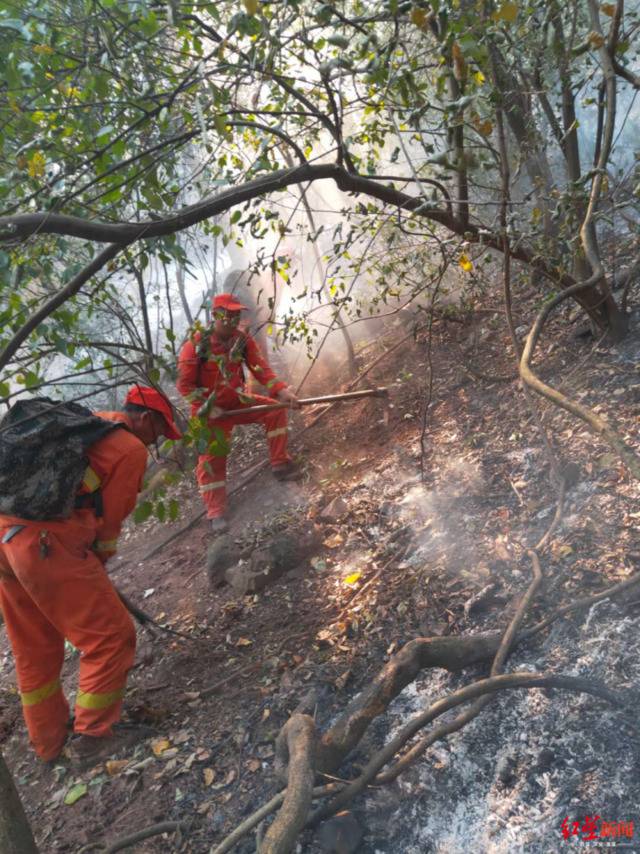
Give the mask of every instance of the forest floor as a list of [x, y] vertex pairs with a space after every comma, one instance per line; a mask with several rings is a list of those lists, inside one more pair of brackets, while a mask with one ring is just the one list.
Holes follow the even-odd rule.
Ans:
[[[183, 820], [186, 829], [136, 844], [135, 852], [208, 852], [251, 812], [282, 788], [273, 768], [275, 736], [309, 688], [318, 689], [317, 724], [325, 728], [403, 644], [416, 637], [472, 634], [505, 627], [531, 577], [527, 551], [547, 529], [557, 502], [542, 445], [518, 383], [503, 315], [486, 302], [473, 322], [434, 321], [430, 356], [424, 330], [379, 364], [361, 385], [389, 385], [392, 405], [386, 417], [383, 401], [372, 398], [338, 406], [297, 439], [311, 413], [292, 416], [292, 450], [304, 460], [305, 477], [299, 484], [277, 484], [266, 469], [232, 499], [232, 538], [246, 540], [308, 520], [319, 534], [319, 544], [304, 561], [262, 592], [240, 596], [228, 586], [209, 587], [206, 550], [211, 540], [204, 518], [147, 561], [144, 554], [202, 509], [190, 474], [171, 489], [182, 505], [178, 522], [129, 524], [111, 575], [120, 588], [158, 621], [193, 636], [193, 641], [139, 631], [138, 655], [124, 703], [125, 717], [151, 724], [157, 733], [112, 763], [78, 774], [63, 764], [45, 769], [30, 752], [23, 727], [6, 633], [0, 632], [0, 745], [14, 775], [42, 852], [96, 852], [121, 837], [159, 821]], [[588, 816], [603, 822], [635, 822], [634, 836], [613, 840], [640, 851], [640, 766], [637, 738], [602, 701], [541, 690], [500, 694], [473, 724], [434, 748], [393, 785], [368, 791], [351, 805], [364, 836], [357, 851], [384, 854], [469, 851], [549, 854], [577, 847], [601, 852], [612, 839], [588, 839]], [[579, 422], [538, 403], [564, 461], [574, 464], [562, 522], [541, 561], [545, 582], [530, 618], [620, 581], [640, 569], [640, 488], [610, 451]], [[507, 669], [552, 671], [601, 679], [614, 689], [634, 687], [640, 679], [640, 587], [623, 598], [568, 616], [513, 652]], [[637, 449], [640, 393], [638, 316], [628, 338], [617, 347], [570, 335], [578, 314], [568, 307], [545, 330], [536, 361], [544, 379], [611, 417], [628, 442]], [[371, 727], [339, 773], [350, 778], [411, 713], [488, 671], [480, 665], [455, 676], [439, 669], [418, 678]], [[229, 481], [265, 456], [259, 428], [238, 429]], [[363, 367], [411, 331], [407, 319], [391, 321], [361, 357]], [[68, 653], [64, 683], [73, 694], [78, 656]], [[309, 833], [298, 850], [313, 852], [335, 850]], [[517, 324], [522, 336], [536, 309], [533, 295]], [[421, 447], [430, 358], [434, 386]], [[235, 850], [255, 851], [255, 836], [249, 835]], [[324, 377], [328, 392], [347, 379]], [[561, 830], [564, 818], [576, 832], [566, 840]], [[74, 804], [64, 803], [70, 789], [83, 794]], [[338, 496], [345, 503], [327, 514], [325, 508]]]

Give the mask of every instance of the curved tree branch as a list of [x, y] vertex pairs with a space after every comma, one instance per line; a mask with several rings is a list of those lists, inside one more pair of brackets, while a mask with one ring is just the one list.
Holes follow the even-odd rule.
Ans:
[[[585, 287], [585, 283], [577, 283], [559, 294], [546, 304], [539, 313], [525, 343], [520, 362], [520, 372], [522, 379], [528, 386], [551, 402], [585, 422], [594, 433], [602, 437], [612, 449], [618, 454], [635, 478], [640, 479], [640, 459], [633, 450], [606, 421], [590, 409], [567, 397], [541, 380], [532, 370], [531, 361], [538, 340], [549, 313], [565, 300], [574, 295]], [[588, 281], [595, 280], [595, 276]]]
[[281, 810], [267, 832], [260, 850], [260, 854], [289, 854], [300, 831], [304, 825], [311, 805], [315, 770], [315, 724], [313, 718], [305, 714], [294, 714], [286, 724], [281, 734], [281, 743], [286, 745], [286, 751], [288, 755], [288, 780], [286, 792]]
[[414, 734], [435, 719], [451, 709], [476, 698], [506, 689], [523, 688], [556, 688], [575, 693], [586, 693], [603, 699], [619, 707], [629, 704], [630, 699], [621, 694], [613, 692], [605, 686], [590, 679], [547, 674], [525, 673], [509, 673], [481, 680], [469, 685], [438, 701], [425, 711], [417, 715], [380, 751], [370, 760], [361, 776], [355, 780], [327, 804], [315, 811], [308, 823], [313, 825], [336, 812], [357, 795], [372, 781], [377, 773]]

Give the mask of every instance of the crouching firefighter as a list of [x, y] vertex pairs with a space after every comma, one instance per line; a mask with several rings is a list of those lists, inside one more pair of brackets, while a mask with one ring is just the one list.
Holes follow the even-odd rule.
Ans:
[[[226, 510], [226, 470], [229, 442], [235, 425], [261, 422], [265, 429], [272, 471], [278, 480], [295, 480], [302, 473], [288, 453], [288, 421], [286, 408], [264, 413], [246, 412], [225, 417], [224, 411], [247, 408], [257, 405], [284, 402], [293, 407], [299, 407], [298, 397], [286, 384], [277, 378], [252, 336], [238, 328], [244, 306], [231, 294], [224, 293], [213, 297], [213, 326], [202, 333], [197, 332], [183, 345], [178, 362], [178, 391], [190, 401], [192, 415], [201, 417], [209, 428], [216, 446], [215, 451], [200, 454], [196, 471], [197, 480], [213, 533], [222, 533], [227, 529]], [[244, 371], [246, 366], [258, 383], [265, 387], [273, 397], [246, 393]]]
[[128, 391], [123, 412], [91, 412], [78, 404], [57, 402], [44, 397], [18, 401], [0, 422], [0, 606], [14, 654], [19, 691], [30, 740], [38, 756], [47, 762], [61, 754], [69, 733], [69, 707], [60, 682], [66, 638], [80, 651], [79, 678], [72, 737], [66, 751], [81, 762], [98, 761], [140, 737], [134, 730], [118, 727], [127, 674], [134, 660], [135, 626], [106, 574], [105, 563], [114, 552], [123, 521], [134, 508], [147, 463], [147, 447], [161, 437], [180, 439], [169, 401], [153, 388], [135, 386]]

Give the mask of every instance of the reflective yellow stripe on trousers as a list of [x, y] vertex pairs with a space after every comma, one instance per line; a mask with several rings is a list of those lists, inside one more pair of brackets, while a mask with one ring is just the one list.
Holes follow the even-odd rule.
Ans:
[[79, 708], [94, 710], [101, 710], [107, 708], [124, 697], [125, 688], [115, 691], [104, 693], [94, 693], [78, 691], [76, 699], [76, 704]]
[[206, 484], [201, 485], [199, 489], [200, 493], [204, 493], [218, 489], [224, 488], [226, 485], [226, 481], [216, 481], [218, 482], [213, 482]]
[[287, 434], [289, 428], [285, 427], [281, 427], [267, 432], [267, 438], [273, 438], [279, 435]]
[[39, 688], [29, 692], [20, 693], [22, 705], [27, 706], [37, 705], [55, 694], [61, 689], [61, 683], [59, 678], [57, 678]]

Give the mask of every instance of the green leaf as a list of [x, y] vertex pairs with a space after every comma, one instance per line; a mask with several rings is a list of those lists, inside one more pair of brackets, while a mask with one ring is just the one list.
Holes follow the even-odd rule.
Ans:
[[152, 502], [148, 501], [144, 501], [143, 503], [137, 506], [134, 512], [134, 521], [137, 523], [141, 523], [147, 520], [153, 511], [153, 506]]
[[169, 517], [171, 521], [175, 521], [179, 515], [179, 502], [175, 499], [171, 499], [169, 505]]
[[114, 130], [113, 125], [106, 125], [101, 128], [96, 134], [96, 140], [99, 142], [103, 138], [109, 137]]
[[83, 783], [78, 783], [69, 790], [65, 796], [64, 801], [64, 805], [74, 805], [78, 800], [86, 795], [88, 790], [87, 784]]
[[230, 223], [233, 224], [237, 223], [241, 218], [242, 214], [241, 215], [241, 211], [235, 210], [237, 211], [234, 211], [230, 218]]

